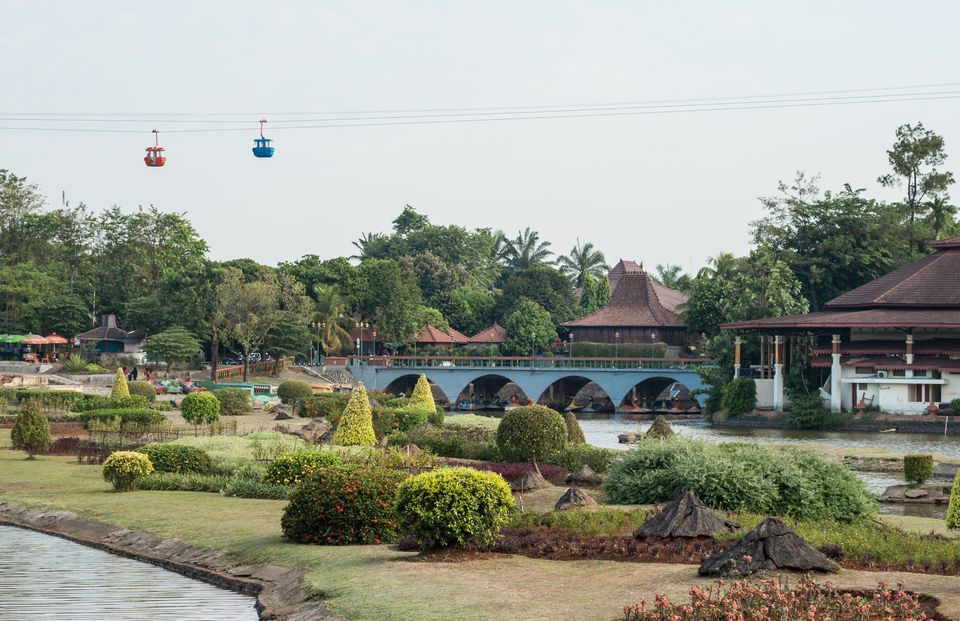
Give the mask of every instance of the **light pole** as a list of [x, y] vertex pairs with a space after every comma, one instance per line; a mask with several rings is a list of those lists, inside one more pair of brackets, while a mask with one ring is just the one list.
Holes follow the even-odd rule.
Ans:
[[569, 353], [570, 359], [574, 357], [573, 347], [574, 339], [574, 335], [571, 331], [568, 337], [569, 345]]
[[536, 333], [535, 331], [531, 331], [531, 358], [535, 357], [536, 353]]
[[614, 337], [615, 335], [615, 359], [619, 358], [618, 357], [618, 349], [620, 336], [620, 332], [616, 331]]
[[325, 328], [325, 322], [311, 322], [310, 327], [316, 329], [316, 338], [317, 344], [315, 349], [314, 364], [319, 366], [320, 360], [320, 351], [321, 343], [320, 334], [321, 330]]
[[357, 322], [360, 330], [360, 335], [357, 340], [358, 356], [362, 356], [363, 354], [362, 350], [363, 342], [363, 332], [366, 327], [369, 327], [369, 323], [365, 322]]

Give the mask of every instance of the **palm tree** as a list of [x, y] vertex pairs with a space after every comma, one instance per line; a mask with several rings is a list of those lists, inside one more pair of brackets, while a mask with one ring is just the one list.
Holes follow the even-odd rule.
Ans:
[[678, 265], [668, 263], [666, 264], [660, 264], [656, 265], [656, 269], [657, 275], [656, 280], [665, 286], [671, 288], [676, 288], [679, 279], [682, 273], [682, 267]]
[[350, 258], [361, 259], [365, 258], [367, 253], [366, 252], [368, 244], [381, 237], [381, 234], [369, 232], [370, 233], [362, 233], [359, 240], [352, 242], [352, 244], [360, 250], [360, 254], [351, 256]]
[[501, 231], [497, 244], [497, 257], [506, 266], [515, 269], [519, 269], [546, 264], [553, 253], [549, 250], [550, 242], [540, 242], [539, 234], [527, 227], [523, 232], [519, 232], [516, 239], [508, 239]]
[[929, 219], [934, 232], [934, 240], [940, 240], [943, 230], [955, 222], [955, 218], [957, 211], [957, 207], [947, 203], [944, 197], [938, 196], [928, 203], [930, 211]]
[[715, 257], [708, 258], [707, 262], [708, 266], [701, 269], [698, 273], [698, 277], [702, 276], [720, 281], [726, 281], [733, 277], [737, 270], [739, 261], [731, 252], [721, 252]]
[[325, 353], [335, 352], [350, 349], [352, 345], [349, 329], [353, 322], [350, 318], [346, 317], [347, 306], [337, 289], [331, 285], [316, 284], [314, 288], [316, 312], [315, 321], [319, 326], [320, 342]]
[[609, 271], [610, 267], [606, 264], [604, 254], [600, 251], [595, 249], [592, 243], [587, 243], [581, 246], [578, 238], [569, 255], [562, 255], [557, 258], [556, 263], [561, 273], [570, 278], [575, 287], [583, 287], [584, 278], [588, 274], [598, 280], [602, 278], [603, 274]]

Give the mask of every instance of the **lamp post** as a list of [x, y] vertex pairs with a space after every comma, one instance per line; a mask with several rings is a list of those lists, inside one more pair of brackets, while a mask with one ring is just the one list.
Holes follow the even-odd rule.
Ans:
[[308, 325], [316, 330], [316, 340], [317, 344], [314, 351], [314, 364], [319, 366], [320, 360], [320, 351], [321, 343], [320, 334], [321, 330], [325, 328], [325, 322], [312, 322]]
[[363, 354], [362, 348], [363, 344], [363, 333], [365, 328], [369, 326], [369, 322], [358, 322], [358, 326], [360, 330], [360, 335], [357, 340], [358, 356], [362, 356]]
[[569, 345], [569, 355], [571, 359], [574, 357], [573, 347], [574, 339], [574, 335], [571, 331], [568, 337]]
[[532, 330], [531, 333], [531, 357], [535, 357], [536, 347], [536, 332]]
[[618, 348], [619, 344], [620, 334], [619, 330], [617, 330], [614, 335], [615, 337], [615, 359], [619, 358], [618, 357]]

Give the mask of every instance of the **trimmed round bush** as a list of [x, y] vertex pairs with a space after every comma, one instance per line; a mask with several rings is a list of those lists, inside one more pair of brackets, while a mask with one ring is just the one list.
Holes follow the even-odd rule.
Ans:
[[394, 542], [398, 540], [398, 529], [393, 501], [397, 487], [406, 475], [387, 469], [343, 465], [316, 470], [295, 489], [281, 519], [281, 526], [284, 536], [295, 542], [328, 545], [375, 544]]
[[398, 486], [396, 497], [396, 509], [402, 535], [412, 535], [421, 549], [459, 545], [487, 546], [493, 543], [508, 520], [508, 513], [514, 506], [511, 490], [502, 476], [491, 472], [482, 472], [469, 468], [457, 467], [429, 471], [407, 479]]
[[40, 403], [32, 398], [22, 402], [20, 411], [17, 416], [11, 432], [11, 440], [14, 449], [26, 451], [28, 459], [34, 459], [36, 454], [47, 452], [52, 442], [48, 421], [42, 410]]
[[501, 453], [506, 461], [538, 463], [563, 449], [567, 442], [567, 428], [562, 416], [554, 410], [542, 405], [533, 405], [516, 408], [505, 415], [498, 426], [496, 441]]
[[313, 391], [310, 385], [305, 382], [297, 380], [289, 380], [281, 383], [277, 389], [277, 395], [283, 404], [294, 404], [300, 401], [308, 398], [313, 395]]
[[128, 390], [130, 395], [139, 395], [144, 397], [150, 403], [156, 401], [157, 393], [153, 385], [145, 381], [132, 381], [128, 383]]
[[338, 422], [332, 438], [332, 444], [346, 446], [374, 446], [378, 443], [373, 424], [372, 410], [363, 384], [358, 384], [354, 390]]
[[436, 407], [431, 388], [428, 380], [425, 374], [421, 374], [418, 379], [410, 397], [409, 403], [420, 407], [428, 411], [434, 411]]
[[130, 393], [127, 380], [123, 372], [123, 368], [118, 368], [114, 380], [111, 395], [113, 397], [129, 397]]
[[756, 385], [752, 377], [736, 377], [725, 385], [722, 390], [720, 408], [724, 410], [731, 416], [736, 416], [750, 412], [755, 409], [756, 399]]
[[567, 439], [569, 444], [581, 444], [586, 442], [584, 434], [574, 413], [572, 412], [565, 412], [563, 416], [567, 431]]
[[394, 415], [399, 431], [403, 432], [407, 432], [428, 422], [435, 409], [427, 409], [415, 404], [409, 404], [399, 408], [391, 409]]
[[154, 469], [151, 461], [147, 455], [132, 451], [118, 451], [111, 454], [105, 461], [103, 465], [103, 476], [106, 481], [112, 484], [116, 492], [134, 491], [138, 479], [152, 473]]
[[917, 485], [921, 485], [933, 477], [934, 471], [934, 467], [933, 456], [929, 454], [909, 454], [904, 456], [904, 476], [906, 481], [911, 484]]
[[243, 415], [252, 411], [252, 405], [250, 391], [240, 388], [219, 388], [212, 391], [219, 401], [221, 416], [238, 416]]
[[665, 417], [658, 415], [655, 418], [651, 426], [647, 431], [645, 435], [650, 437], [663, 439], [672, 437], [674, 432]]
[[350, 397], [350, 393], [320, 393], [304, 399], [298, 402], [297, 409], [300, 416], [310, 418], [321, 417], [325, 418], [331, 422], [336, 422], [343, 411]]
[[214, 394], [207, 392], [192, 392], [185, 396], [181, 404], [181, 410], [183, 418], [189, 423], [195, 425], [211, 424], [219, 419], [220, 411], [220, 403], [218, 399]]
[[207, 453], [197, 447], [176, 444], [160, 443], [151, 443], [137, 449], [136, 452], [144, 454], [149, 457], [155, 471], [182, 474], [208, 474], [212, 469], [212, 461]]
[[340, 465], [341, 461], [339, 457], [328, 451], [297, 451], [281, 455], [271, 463], [266, 472], [265, 479], [268, 483], [279, 485], [295, 485], [299, 484], [313, 473], [321, 468], [325, 468]]

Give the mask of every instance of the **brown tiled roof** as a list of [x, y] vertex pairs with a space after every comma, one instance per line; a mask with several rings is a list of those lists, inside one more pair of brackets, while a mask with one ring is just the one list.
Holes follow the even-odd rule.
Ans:
[[102, 319], [101, 325], [82, 333], [76, 335], [77, 339], [83, 341], [138, 341], [142, 339], [142, 333], [135, 331], [128, 331], [117, 327], [115, 315], [105, 315]]
[[829, 301], [826, 306], [830, 308], [901, 307], [954, 307], [960, 309], [960, 237], [933, 243], [936, 252], [881, 277]]
[[580, 319], [562, 324], [566, 327], [640, 327], [667, 326], [684, 327], [677, 314], [665, 308], [661, 303], [649, 275], [642, 272], [627, 272], [620, 276], [617, 287], [613, 291], [610, 302], [604, 307]]
[[422, 333], [417, 336], [415, 342], [419, 344], [461, 344], [466, 343], [470, 340], [466, 336], [452, 328], [445, 332], [427, 323]]
[[494, 344], [505, 343], [507, 335], [505, 328], [496, 323], [485, 329], [468, 339], [470, 343], [476, 343], [480, 344], [484, 343], [489, 344]]
[[818, 312], [808, 314], [768, 318], [723, 324], [720, 328], [737, 330], [742, 329], [807, 329], [811, 330], [841, 328], [925, 328], [960, 329], [960, 310], [916, 309], [894, 309], [843, 310]]
[[[685, 304], [688, 300], [687, 296], [656, 281], [651, 279], [653, 287], [662, 306], [672, 312], [677, 313], [680, 305]], [[626, 261], [621, 259], [611, 270], [608, 275], [611, 292], [615, 290], [617, 285], [624, 274], [631, 273], [642, 273], [645, 271], [634, 261]]]
[[638, 273], [644, 270], [634, 261], [624, 260], [622, 259], [609, 271], [608, 276], [611, 292], [615, 290], [618, 282], [623, 275], [627, 273]]

